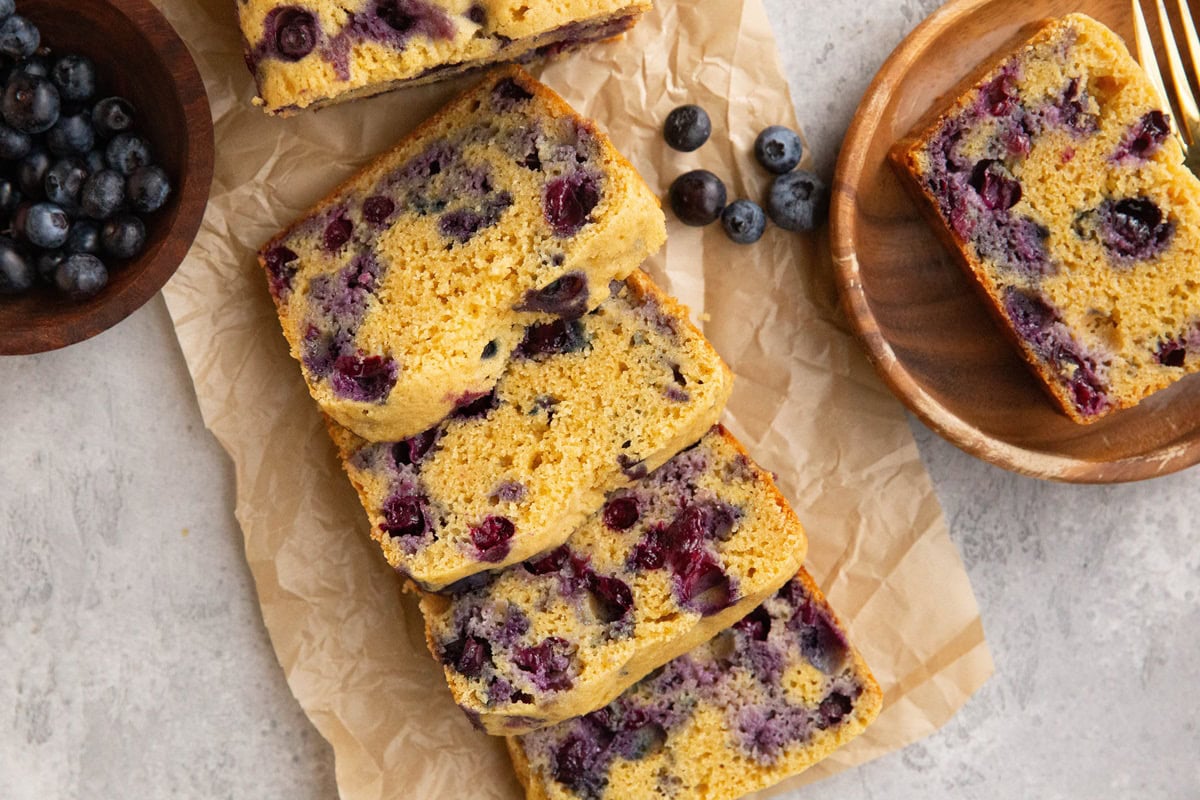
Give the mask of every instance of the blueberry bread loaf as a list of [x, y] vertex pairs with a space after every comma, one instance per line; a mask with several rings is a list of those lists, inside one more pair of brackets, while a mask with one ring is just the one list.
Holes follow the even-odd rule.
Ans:
[[1089, 423], [1116, 409], [1131, 406], [1200, 367], [1200, 295], [1195, 268], [1200, 261], [1200, 182], [1184, 165], [1182, 151], [1151, 82], [1114, 33], [1086, 16], [1076, 14], [1044, 23], [1031, 39], [988, 71], [929, 127], [897, 145], [893, 161], [1004, 327], [1058, 405], [1076, 422]]
[[488, 732], [499, 735], [525, 732], [603, 707], [645, 674], [702, 643], [752, 610], [794, 576], [804, 559], [808, 544], [802, 527], [767, 473], [753, 463], [733, 436], [718, 425], [695, 444], [629, 488], [620, 489], [558, 549], [501, 572], [484, 576], [478, 584], [452, 595], [425, 595], [421, 600], [431, 652], [444, 664], [448, 682], [459, 705]]
[[396, 88], [444, 79], [474, 67], [510, 60], [526, 61], [559, 54], [587, 43], [616, 37], [634, 25], [651, 6], [650, 0], [569, 0], [535, 3], [492, 0], [305, 0], [296, 3], [273, 0], [239, 0], [238, 11], [246, 62], [256, 81], [259, 96], [254, 100], [272, 114], [286, 115]]
[[662, 292], [639, 270], [615, 285], [609, 301], [580, 318], [535, 324], [526, 330], [503, 376], [491, 391], [462, 406], [443, 422], [416, 436], [395, 442], [369, 443], [337, 425], [330, 426], [349, 475], [369, 516], [372, 534], [393, 566], [426, 589], [438, 590], [478, 572], [520, 562], [561, 545], [584, 520], [602, 506], [607, 493], [638, 480], [702, 436], [716, 422], [732, 387], [729, 369], [687, 317], [687, 310]]
[[610, 280], [624, 278], [665, 241], [665, 220], [654, 194], [605, 137], [546, 88], [515, 67], [497, 70], [261, 249], [260, 256], [292, 354], [300, 361], [310, 391], [326, 415], [370, 441], [405, 439], [426, 430], [458, 408], [490, 392], [529, 325], [577, 318], [607, 298]]
[[530, 800], [729, 800], [767, 787], [804, 770], [860, 734], [876, 717], [883, 703], [880, 689], [811, 578], [802, 570], [793, 580], [728, 630], [648, 676], [600, 711], [507, 740], [514, 764]]

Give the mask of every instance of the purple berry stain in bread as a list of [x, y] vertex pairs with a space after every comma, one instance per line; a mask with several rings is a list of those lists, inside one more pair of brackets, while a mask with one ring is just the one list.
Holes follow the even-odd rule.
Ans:
[[603, 520], [606, 526], [612, 530], [617, 531], [627, 530], [638, 522], [640, 514], [637, 498], [631, 495], [626, 495], [609, 500], [603, 510]]
[[463, 675], [470, 678], [477, 678], [483, 673], [484, 667], [492, 662], [491, 647], [487, 641], [473, 636], [467, 635], [445, 646], [442, 651], [442, 661]]
[[324, 230], [323, 241], [325, 249], [332, 252], [338, 250], [350, 240], [354, 227], [343, 211], [338, 213], [328, 224]]
[[582, 272], [569, 272], [542, 288], [528, 291], [519, 305], [514, 308], [519, 311], [554, 314], [565, 319], [575, 319], [586, 313], [589, 294], [587, 278]]
[[522, 671], [530, 674], [531, 680], [540, 691], [561, 691], [571, 688], [573, 683], [570, 673], [571, 659], [576, 648], [560, 637], [548, 637], [537, 646], [517, 649], [513, 655], [513, 662]]
[[600, 201], [599, 180], [594, 173], [583, 171], [578, 171], [552, 180], [545, 187], [543, 198], [543, 209], [546, 220], [555, 234], [561, 237], [574, 236], [590, 219], [590, 214]]
[[1171, 128], [1168, 116], [1160, 110], [1153, 110], [1142, 116], [1126, 134], [1113, 157], [1118, 162], [1130, 159], [1144, 160], [1153, 155], [1170, 136]]
[[334, 360], [331, 384], [337, 396], [360, 402], [369, 403], [383, 402], [391, 391], [399, 374], [398, 364], [389, 357], [382, 356], [344, 355]]
[[977, 163], [974, 169], [969, 183], [980, 197], [985, 207], [991, 210], [1006, 210], [1012, 207], [1022, 198], [1022, 188], [1002, 161], [994, 159], [986, 159]]
[[515, 532], [515, 527], [512, 521], [502, 516], [489, 516], [478, 525], [470, 529], [471, 540], [478, 552], [478, 556], [481, 561], [489, 563], [496, 563], [502, 561], [508, 554], [512, 538]]
[[1165, 218], [1157, 204], [1146, 198], [1133, 198], [1106, 202], [1098, 209], [1099, 221], [1098, 231], [1102, 242], [1112, 257], [1119, 263], [1149, 260], [1159, 255], [1169, 246], [1174, 230], [1173, 222]]
[[380, 226], [384, 225], [395, 210], [396, 204], [391, 198], [381, 195], [376, 195], [366, 198], [363, 203], [362, 213], [365, 220], [373, 225]]
[[392, 538], [407, 538], [424, 536], [428, 526], [425, 511], [425, 498], [417, 496], [394, 496], [387, 500], [382, 510], [385, 521], [381, 527], [383, 532]]
[[580, 351], [586, 347], [588, 342], [585, 329], [581, 321], [560, 319], [550, 323], [536, 324], [527, 328], [523, 339], [514, 354], [518, 358], [531, 359], [545, 355], [554, 355]]
[[510, 111], [520, 104], [532, 99], [534, 94], [518, 83], [515, 79], [509, 77], [498, 81], [492, 91], [493, 103], [499, 111]]
[[498, 405], [495, 389], [488, 392], [469, 392], [459, 397], [455, 403], [455, 409], [452, 413], [452, 417], [456, 419], [472, 419], [484, 416]]
[[290, 294], [292, 282], [299, 267], [293, 263], [298, 259], [298, 255], [293, 251], [285, 246], [276, 246], [267, 252], [264, 259], [269, 275], [269, 286], [272, 296], [279, 300], [285, 300]]
[[625, 582], [615, 577], [601, 576], [589, 571], [587, 582], [587, 587], [594, 600], [597, 617], [607, 624], [623, 619], [632, 609], [634, 602], [631, 589]]
[[440, 436], [441, 428], [436, 427], [415, 436], [392, 445], [391, 451], [396, 467], [417, 465], [432, 448]]

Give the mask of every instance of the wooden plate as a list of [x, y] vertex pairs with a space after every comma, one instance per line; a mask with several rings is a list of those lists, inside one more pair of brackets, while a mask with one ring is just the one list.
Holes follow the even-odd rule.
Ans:
[[1092, 15], [1132, 42], [1132, 20], [1128, 0], [1059, 1], [957, 0], [942, 7], [913, 32], [889, 58], [869, 88], [847, 136], [837, 168], [832, 209], [833, 256], [845, 311], [885, 382], [909, 408], [940, 435], [970, 453], [1005, 468], [1035, 477], [1074, 482], [1103, 483], [1139, 480], [1170, 473], [1200, 462], [1200, 375], [1192, 375], [1135, 407], [1114, 413], [1090, 425], [1078, 425], [1055, 409], [1012, 346], [1006, 341], [954, 261], [933, 234], [885, 160], [888, 151], [940, 97], [1028, 23], [1076, 11]]
[[92, 337], [128, 316], [156, 294], [183, 260], [201, 224], [211, 184], [214, 152], [211, 114], [201, 77], [185, 45], [159, 11], [147, 0], [18, 0], [18, 11], [39, 26], [43, 44], [56, 53], [78, 52], [96, 61], [99, 91], [127, 97], [136, 108], [135, 128], [150, 140], [155, 159], [172, 178], [173, 194], [165, 207], [145, 218], [148, 238], [145, 249], [134, 261], [110, 268], [109, 284], [98, 294], [84, 301], [72, 301], [50, 287], [40, 286], [25, 296], [0, 298], [0, 354], [28, 354], [59, 348]]

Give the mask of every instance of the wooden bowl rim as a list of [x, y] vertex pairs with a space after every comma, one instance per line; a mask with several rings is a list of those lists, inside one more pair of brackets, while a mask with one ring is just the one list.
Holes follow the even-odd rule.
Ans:
[[[185, 142], [187, 167], [177, 201], [177, 212], [171, 221], [171, 227], [150, 260], [141, 266], [135, 278], [101, 300], [75, 320], [75, 324], [58, 336], [48, 337], [35, 328], [9, 333], [0, 339], [0, 355], [28, 355], [60, 349], [96, 336], [128, 317], [156, 295], [176, 271], [186, 256], [202, 224], [214, 173], [214, 133], [211, 110], [201, 74], [187, 45], [161, 11], [148, 0], [105, 0], [113, 13], [120, 14], [153, 48], [169, 74], [181, 106], [188, 134]], [[139, 14], [153, 20], [154, 28], [142, 28], [135, 23], [134, 16]], [[176, 57], [168, 58], [164, 50], [174, 50]]]
[[856, 247], [857, 189], [865, 171], [867, 152], [896, 88], [900, 85], [916, 56], [937, 43], [943, 34], [966, 16], [998, 0], [951, 0], [925, 19], [893, 51], [869, 85], [848, 129], [836, 168], [831, 208], [831, 251], [843, 310], [873, 365], [889, 389], [931, 429], [967, 453], [1014, 472], [1041, 479], [1078, 483], [1120, 483], [1168, 475], [1200, 462], [1200, 436], [1186, 443], [1170, 443], [1133, 456], [1107, 461], [1086, 460], [1022, 447], [982, 432], [934, 398], [900, 360], [878, 325], [871, 324], [875, 318], [865, 291]]

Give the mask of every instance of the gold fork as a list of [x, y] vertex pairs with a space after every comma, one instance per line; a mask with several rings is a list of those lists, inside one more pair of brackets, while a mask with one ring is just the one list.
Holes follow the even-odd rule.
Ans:
[[[1163, 35], [1168, 65], [1180, 113], [1172, 116], [1177, 120], [1175, 132], [1185, 150], [1187, 166], [1200, 175], [1200, 109], [1190, 86], [1178, 44], [1163, 0], [1156, 0], [1158, 18]], [[1157, 61], [1141, 6], [1140, 0], [1132, 0], [1138, 59], [1157, 89], [1165, 108], [1170, 111], [1171, 105]], [[1200, 39], [1186, 0], [1176, 0], [1194, 73], [1200, 76]]]

